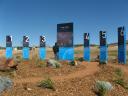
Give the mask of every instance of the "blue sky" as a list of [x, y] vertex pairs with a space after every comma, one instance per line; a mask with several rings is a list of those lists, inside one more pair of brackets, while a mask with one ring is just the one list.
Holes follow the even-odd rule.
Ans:
[[[83, 33], [85, 32], [89, 32], [90, 34], [90, 39], [91, 43], [99, 44], [99, 32], [100, 30], [107, 31], [107, 35], [108, 39], [107, 38], [108, 43], [115, 42], [117, 42], [117, 27], [125, 25], [126, 29], [127, 32], [128, 28], [128, 0], [0, 0], [0, 46], [5, 46], [5, 39], [6, 35], [12, 35], [13, 37], [13, 44], [14, 46], [18, 45], [22, 45], [23, 34], [24, 35], [28, 35], [30, 38], [30, 45], [39, 45], [39, 36], [41, 35], [45, 35], [47, 40], [47, 44], [49, 45], [53, 45], [56, 40], [57, 28], [57, 24], [60, 23], [74, 22], [74, 44], [83, 43]], [[128, 38], [128, 31], [127, 33], [127, 40]]]

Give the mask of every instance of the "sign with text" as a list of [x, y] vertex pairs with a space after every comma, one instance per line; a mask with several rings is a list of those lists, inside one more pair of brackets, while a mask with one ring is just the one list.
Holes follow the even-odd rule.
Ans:
[[59, 47], [59, 59], [62, 60], [74, 60], [74, 55], [73, 40], [73, 23], [64, 23], [60, 24], [57, 24], [57, 43]]
[[29, 47], [29, 37], [27, 36], [23, 36], [23, 47]]
[[107, 56], [108, 58], [107, 54], [108, 56], [107, 49], [107, 43], [106, 39], [107, 39], [106, 31], [100, 31], [100, 63], [102, 64], [107, 63]]
[[106, 46], [106, 32], [104, 31], [100, 31], [100, 46]]
[[22, 51], [23, 59], [28, 60], [29, 58], [29, 37], [27, 36], [23, 36], [23, 51], [22, 49], [23, 53]]
[[40, 47], [45, 47], [46, 39], [46, 37], [44, 36], [40, 36]]
[[46, 37], [44, 36], [40, 36], [40, 43], [39, 56], [41, 60], [44, 60], [46, 57], [46, 47], [45, 49], [46, 43]]
[[57, 24], [57, 42], [60, 48], [61, 47], [73, 47], [73, 23], [64, 23], [62, 24]]

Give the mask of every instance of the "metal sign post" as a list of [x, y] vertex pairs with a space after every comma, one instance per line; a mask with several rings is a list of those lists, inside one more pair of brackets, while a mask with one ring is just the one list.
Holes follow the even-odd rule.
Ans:
[[90, 38], [89, 33], [84, 33], [84, 60], [86, 61], [90, 61]]
[[107, 39], [106, 41], [107, 37], [106, 32], [104, 31], [100, 31], [100, 62], [98, 63], [102, 64], [106, 64], [108, 59], [108, 52]]
[[8, 35], [7, 37], [6, 35], [6, 57], [7, 59], [11, 59], [13, 57], [13, 53], [11, 52], [13, 52], [12, 43], [12, 36]]
[[23, 48], [22, 52], [23, 50], [22, 56], [23, 54], [23, 59], [27, 60], [28, 58], [29, 60], [29, 50], [30, 52], [29, 47], [29, 37], [27, 36], [23, 36]]
[[40, 36], [40, 44], [39, 55], [41, 60], [44, 60], [46, 57], [46, 50], [45, 45], [46, 47], [45, 42], [46, 44], [46, 40], [45, 36]]
[[119, 27], [118, 30], [118, 62], [122, 64], [126, 64], [126, 35], [125, 28], [123, 27]]

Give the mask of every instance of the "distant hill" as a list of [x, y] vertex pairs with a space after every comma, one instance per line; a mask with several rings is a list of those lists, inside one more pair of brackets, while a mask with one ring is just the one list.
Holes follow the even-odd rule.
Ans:
[[[117, 46], [119, 44], [117, 43], [112, 43], [107, 45], [113, 46]], [[128, 40], [127, 39], [126, 44], [128, 44]]]
[[0, 49], [7, 49], [4, 47], [0, 46]]
[[[116, 43], [111, 43], [107, 45], [111, 46], [117, 46], [118, 45], [117, 41]], [[79, 47], [83, 46], [83, 44], [75, 44], [74, 47]], [[100, 46], [96, 44], [91, 44], [90, 46], [92, 47], [96, 46]], [[128, 45], [128, 40], [126, 41], [127, 43]]]
[[[75, 44], [74, 47], [78, 47], [85, 46], [83, 44]], [[95, 46], [99, 46], [95, 44], [91, 44], [90, 46], [92, 47]]]

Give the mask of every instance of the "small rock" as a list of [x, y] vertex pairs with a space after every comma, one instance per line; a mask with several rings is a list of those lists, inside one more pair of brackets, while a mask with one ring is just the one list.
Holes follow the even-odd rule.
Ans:
[[8, 89], [12, 87], [13, 83], [11, 79], [6, 77], [1, 77], [0, 75], [0, 93], [3, 91]]
[[52, 66], [56, 68], [56, 67], [60, 67], [61, 65], [59, 62], [53, 59], [49, 59], [47, 62], [47, 66]]
[[27, 88], [28, 92], [29, 91], [33, 90], [31, 88]]

